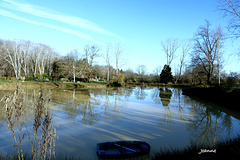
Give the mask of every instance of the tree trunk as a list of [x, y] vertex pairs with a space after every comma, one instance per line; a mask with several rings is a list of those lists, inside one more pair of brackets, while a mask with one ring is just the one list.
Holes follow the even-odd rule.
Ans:
[[109, 82], [110, 77], [109, 73], [110, 75], [110, 67], [108, 65], [107, 74], [107, 82]]
[[211, 73], [208, 73], [207, 76], [207, 84], [210, 85], [211, 85]]

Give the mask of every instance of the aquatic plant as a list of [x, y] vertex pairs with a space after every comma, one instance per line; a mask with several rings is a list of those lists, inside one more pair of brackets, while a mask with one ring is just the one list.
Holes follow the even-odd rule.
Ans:
[[[26, 134], [21, 135], [22, 130], [24, 122], [21, 119], [21, 117], [25, 107], [24, 102], [24, 93], [22, 89], [21, 90], [19, 85], [17, 85], [16, 89], [13, 94], [6, 93], [8, 94], [2, 98], [1, 101], [4, 103], [8, 129], [12, 131], [13, 136], [14, 140], [14, 148], [16, 148], [17, 152], [18, 159], [24, 159], [22, 145], [22, 140], [24, 139], [25, 135]], [[14, 128], [16, 124], [19, 132], [15, 132]], [[19, 141], [19, 146], [18, 144]]]
[[27, 99], [24, 92], [20, 87], [20, 85], [17, 85], [16, 90], [12, 93], [8, 93], [0, 100], [3, 102], [5, 109], [5, 113], [8, 129], [12, 132], [14, 140], [14, 145], [13, 145], [17, 152], [17, 159], [15, 155], [11, 156], [7, 156], [6, 159], [12, 158], [15, 159], [23, 160], [27, 157], [24, 155], [22, 143], [25, 137], [27, 136], [30, 142], [31, 146], [31, 159], [35, 160], [36, 159], [50, 159], [55, 156], [55, 152], [54, 147], [55, 149], [56, 126], [52, 122], [52, 118], [47, 107], [46, 108], [45, 102], [46, 102], [43, 89], [41, 88], [39, 92], [39, 96], [37, 98], [36, 103], [34, 106], [34, 116], [33, 133], [28, 130], [30, 129], [26, 127], [26, 132], [22, 131], [24, 124], [23, 118], [25, 115], [25, 109], [28, 104]]

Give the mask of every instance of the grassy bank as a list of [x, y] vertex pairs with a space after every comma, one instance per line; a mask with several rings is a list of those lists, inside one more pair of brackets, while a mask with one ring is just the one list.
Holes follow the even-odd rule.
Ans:
[[130, 83], [127, 83], [124, 85], [129, 86], [146, 86], [157, 87], [161, 87], [176, 88], [189, 88], [193, 85], [187, 84], [171, 84], [157, 83], [145, 83], [134, 82]]
[[59, 82], [46, 82], [28, 81], [22, 81], [10, 80], [6, 80], [4, 81], [0, 81], [0, 90], [15, 90], [17, 84], [21, 84], [21, 88], [26, 89], [36, 89], [40, 88], [40, 85], [43, 88], [51, 89], [56, 88], [64, 88], [68, 89], [81, 88], [104, 88], [108, 86], [106, 84], [98, 83], [79, 83], [65, 82], [67, 83]]
[[185, 149], [181, 150], [177, 149], [165, 150], [161, 150], [155, 154], [152, 158], [152, 160], [174, 160], [178, 159], [191, 160], [211, 160], [220, 159], [235, 160], [239, 160], [240, 154], [240, 135], [238, 138], [231, 140], [226, 140], [228, 141], [218, 143], [215, 147], [211, 148], [204, 146], [191, 146]]

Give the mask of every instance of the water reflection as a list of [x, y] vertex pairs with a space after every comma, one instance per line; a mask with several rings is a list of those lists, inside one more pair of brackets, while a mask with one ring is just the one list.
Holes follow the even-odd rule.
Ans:
[[172, 93], [171, 89], [165, 88], [160, 88], [159, 91], [160, 89], [159, 96], [162, 102], [162, 105], [168, 107], [169, 106], [172, 95]]
[[160, 128], [164, 127], [169, 129], [169, 128], [173, 127], [173, 123], [172, 118], [173, 120], [172, 114], [173, 114], [169, 105], [172, 97], [172, 93], [171, 89], [167, 88], [156, 88], [152, 91], [154, 91], [152, 94], [152, 98], [156, 104], [162, 104], [163, 110], [162, 116], [161, 117], [160, 122], [158, 126]]
[[136, 99], [140, 100], [144, 100], [146, 98], [147, 94], [145, 91], [146, 87], [142, 86], [138, 87], [136, 87], [135, 92]]
[[232, 131], [232, 119], [229, 115], [222, 112], [218, 110], [211, 106], [204, 107], [206, 105], [199, 102], [193, 101], [188, 102], [191, 103], [192, 107], [192, 112], [194, 112], [194, 116], [191, 120], [191, 122], [186, 129], [187, 131], [191, 132], [193, 136], [191, 138], [191, 143], [195, 144], [206, 145], [213, 147], [219, 139], [227, 139], [223, 136], [229, 137]]
[[[10, 142], [6, 140], [7, 132], [1, 132], [0, 141], [4, 147], [0, 147], [0, 154], [5, 150], [11, 150], [11, 147], [4, 144], [10, 144], [15, 146], [21, 157], [21, 150], [25, 150], [30, 151], [32, 157], [38, 157], [45, 154], [46, 159], [53, 156], [55, 152], [68, 152], [70, 156], [79, 154], [91, 159], [97, 159], [95, 152], [96, 144], [104, 141], [127, 140], [143, 140], [149, 142], [153, 149], [157, 150], [161, 147], [175, 146], [178, 147], [185, 147], [191, 143], [198, 144], [213, 145], [220, 140], [229, 137], [234, 137], [239, 130], [239, 120], [231, 116], [204, 102], [201, 103], [181, 94], [181, 89], [165, 88], [135, 87], [127, 87], [125, 88], [87, 89], [65, 90], [66, 89], [45, 90], [31, 90], [17, 91], [7, 94], [0, 91], [0, 95], [5, 98], [2, 99], [0, 110], [0, 129], [4, 130], [9, 130], [14, 138]], [[13, 106], [9, 110], [7, 106]], [[57, 148], [54, 150], [55, 143]]]

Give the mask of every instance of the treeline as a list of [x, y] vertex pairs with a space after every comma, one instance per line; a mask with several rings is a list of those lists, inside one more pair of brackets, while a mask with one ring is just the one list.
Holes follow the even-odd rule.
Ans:
[[[50, 47], [46, 45], [23, 40], [0, 40], [0, 77], [15, 77], [18, 81], [19, 79], [34, 80], [44, 79], [53, 80], [59, 80], [63, 78], [73, 82], [80, 81], [89, 81], [89, 79], [100, 80], [110, 82], [117, 82], [121, 84], [126, 83], [154, 83], [201, 84], [209, 84], [227, 82], [230, 85], [239, 83], [239, 73], [234, 73], [226, 74], [223, 70], [224, 62], [223, 55], [224, 53], [222, 49], [225, 40], [221, 26], [213, 29], [209, 21], [206, 21], [205, 25], [200, 26], [196, 33], [191, 40], [186, 40], [180, 41], [176, 39], [167, 39], [166, 41], [162, 41], [162, 47], [166, 57], [166, 63], [161, 69], [158, 65], [152, 74], [147, 74], [147, 67], [144, 65], [138, 65], [135, 71], [130, 69], [124, 71], [119, 67], [123, 57], [123, 46], [119, 44], [107, 44], [102, 51], [97, 45], [87, 45], [79, 51], [80, 50], [75, 49], [71, 51], [65, 56], [61, 56]], [[103, 65], [94, 65], [98, 58], [102, 58], [105, 61]], [[171, 65], [173, 60], [177, 61], [178, 66], [172, 71]], [[190, 60], [186, 60], [188, 56]], [[178, 50], [178, 55], [176, 54]]]
[[35, 78], [46, 78], [54, 80], [58, 80], [61, 78], [66, 78], [75, 82], [75, 78], [83, 78], [87, 79], [91, 77], [100, 77], [106, 79], [108, 74], [109, 80], [113, 79], [116, 74], [116, 70], [110, 64], [105, 66], [93, 65], [94, 62], [97, 57], [104, 56], [99, 54], [100, 48], [94, 45], [86, 45], [81, 52], [75, 49], [71, 51], [65, 56], [61, 56], [50, 47], [44, 44], [34, 43], [30, 41], [22, 40], [0, 40], [0, 77], [5, 77], [10, 78], [14, 77], [18, 80], [22, 79], [23, 77], [27, 80], [32, 80]]

